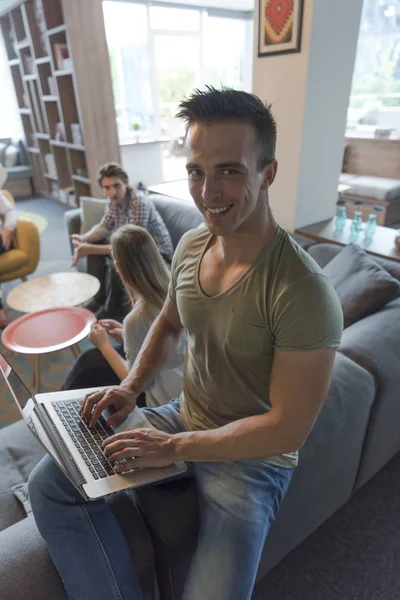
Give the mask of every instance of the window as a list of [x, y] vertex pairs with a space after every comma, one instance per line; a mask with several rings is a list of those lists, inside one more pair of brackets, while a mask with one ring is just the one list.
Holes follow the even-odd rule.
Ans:
[[183, 135], [183, 124], [174, 118], [179, 102], [195, 88], [211, 84], [217, 86], [224, 85], [247, 90], [251, 89], [252, 26], [251, 13], [218, 11], [217, 16], [209, 9], [182, 8], [151, 5], [144, 2], [121, 2], [117, 0], [105, 0], [103, 4], [107, 41], [109, 48], [119, 136], [120, 140], [125, 138], [165, 138], [170, 140], [171, 151], [179, 154], [180, 142]]
[[373, 134], [376, 128], [397, 130], [400, 134], [400, 0], [364, 0], [354, 73], [353, 78], [348, 117], [348, 127], [356, 130], [361, 133]]
[[7, 63], [7, 57], [2, 34], [0, 31], [0, 80], [1, 84], [0, 103], [0, 138], [23, 138], [24, 136], [21, 123], [16, 96], [9, 67]]
[[106, 33], [109, 52], [119, 138], [125, 138], [136, 135], [137, 130], [144, 134], [152, 135], [154, 128], [154, 114], [152, 106], [152, 89], [150, 73], [150, 59], [148, 49], [147, 9], [144, 5], [115, 2], [103, 2], [103, 9], [106, 27]]
[[[251, 57], [248, 48], [248, 31], [246, 27], [246, 23], [242, 20], [212, 16], [206, 13], [204, 17], [204, 81], [217, 87], [222, 83], [227, 86], [237, 89], [243, 89], [250, 92], [250, 81]], [[223, 32], [223, 41], [221, 44], [221, 32]]]

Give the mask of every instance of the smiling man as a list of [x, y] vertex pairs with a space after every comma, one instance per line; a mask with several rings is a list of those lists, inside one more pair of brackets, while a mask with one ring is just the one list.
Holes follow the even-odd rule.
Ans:
[[[103, 448], [112, 462], [125, 457], [124, 469], [167, 465], [177, 460], [192, 462], [199, 503], [198, 541], [184, 588], [183, 600], [250, 600], [263, 545], [298, 462], [298, 451], [311, 431], [328, 390], [334, 358], [342, 334], [342, 311], [333, 287], [316, 264], [276, 222], [269, 207], [268, 192], [278, 171], [275, 157], [276, 125], [270, 109], [256, 97], [242, 91], [209, 89], [198, 91], [182, 103], [179, 115], [187, 124], [186, 150], [189, 185], [192, 197], [205, 219], [205, 226], [188, 232], [182, 239], [174, 255], [169, 296], [159, 317], [154, 323], [126, 380], [120, 386], [89, 395], [81, 406], [84, 417], [93, 425], [105, 407], [114, 404], [116, 412], [109, 421], [118, 424], [134, 407], [139, 393], [168, 357], [184, 326], [189, 341], [182, 396], [164, 407], [144, 410], [155, 430], [127, 430], [108, 439]], [[31, 480], [32, 502], [39, 529], [47, 541], [53, 559], [72, 598], [77, 580], [84, 599], [95, 589], [97, 599], [141, 598], [124, 539], [104, 502], [85, 503], [49, 458], [38, 467]], [[78, 555], [74, 573], [70, 573], [67, 558], [78, 538], [85, 547]], [[95, 541], [101, 537], [101, 548]]]

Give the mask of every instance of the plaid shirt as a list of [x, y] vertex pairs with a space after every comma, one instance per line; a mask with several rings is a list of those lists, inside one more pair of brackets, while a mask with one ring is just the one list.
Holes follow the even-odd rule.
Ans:
[[161, 254], [171, 261], [174, 251], [172, 241], [166, 226], [151, 200], [144, 197], [136, 196], [133, 192], [130, 197], [121, 205], [111, 202], [98, 226], [107, 229], [108, 237], [121, 226], [127, 224], [134, 224], [145, 228], [153, 237]]

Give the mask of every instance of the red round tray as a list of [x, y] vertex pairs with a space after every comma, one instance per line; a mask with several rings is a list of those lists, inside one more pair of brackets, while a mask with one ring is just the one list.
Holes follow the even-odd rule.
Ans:
[[4, 330], [1, 337], [3, 345], [14, 352], [25, 354], [41, 354], [56, 351], [70, 346], [77, 343], [86, 337], [89, 333], [91, 325], [96, 321], [95, 315], [90, 311], [81, 307], [59, 307], [30, 313], [20, 317], [8, 325]]

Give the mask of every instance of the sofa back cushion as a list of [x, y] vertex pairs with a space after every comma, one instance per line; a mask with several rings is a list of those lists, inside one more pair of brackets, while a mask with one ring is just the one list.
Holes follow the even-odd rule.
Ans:
[[[317, 243], [306, 248], [308, 253], [311, 255], [321, 268], [325, 267], [333, 258], [343, 250], [342, 246], [336, 244], [326, 243]], [[393, 276], [396, 280], [400, 281], [400, 264], [399, 262], [383, 258], [368, 254], [369, 258], [381, 266]]]
[[83, 234], [87, 232], [94, 226], [98, 224], [101, 220], [104, 214], [106, 208], [108, 204], [108, 200], [81, 196], [80, 199], [80, 203], [82, 211], [81, 229], [80, 233]]
[[202, 215], [194, 203], [170, 197], [157, 194], [150, 194], [149, 198], [154, 204], [157, 210], [161, 216], [171, 236], [174, 247], [175, 249], [180, 239], [185, 232], [198, 226], [204, 220]]
[[371, 258], [363, 249], [353, 243], [343, 249], [330, 261], [326, 265], [323, 270], [327, 276], [331, 279], [342, 306], [344, 318], [344, 328], [348, 327], [357, 321], [380, 310], [386, 304], [400, 295], [400, 282], [389, 274], [388, 271]]

